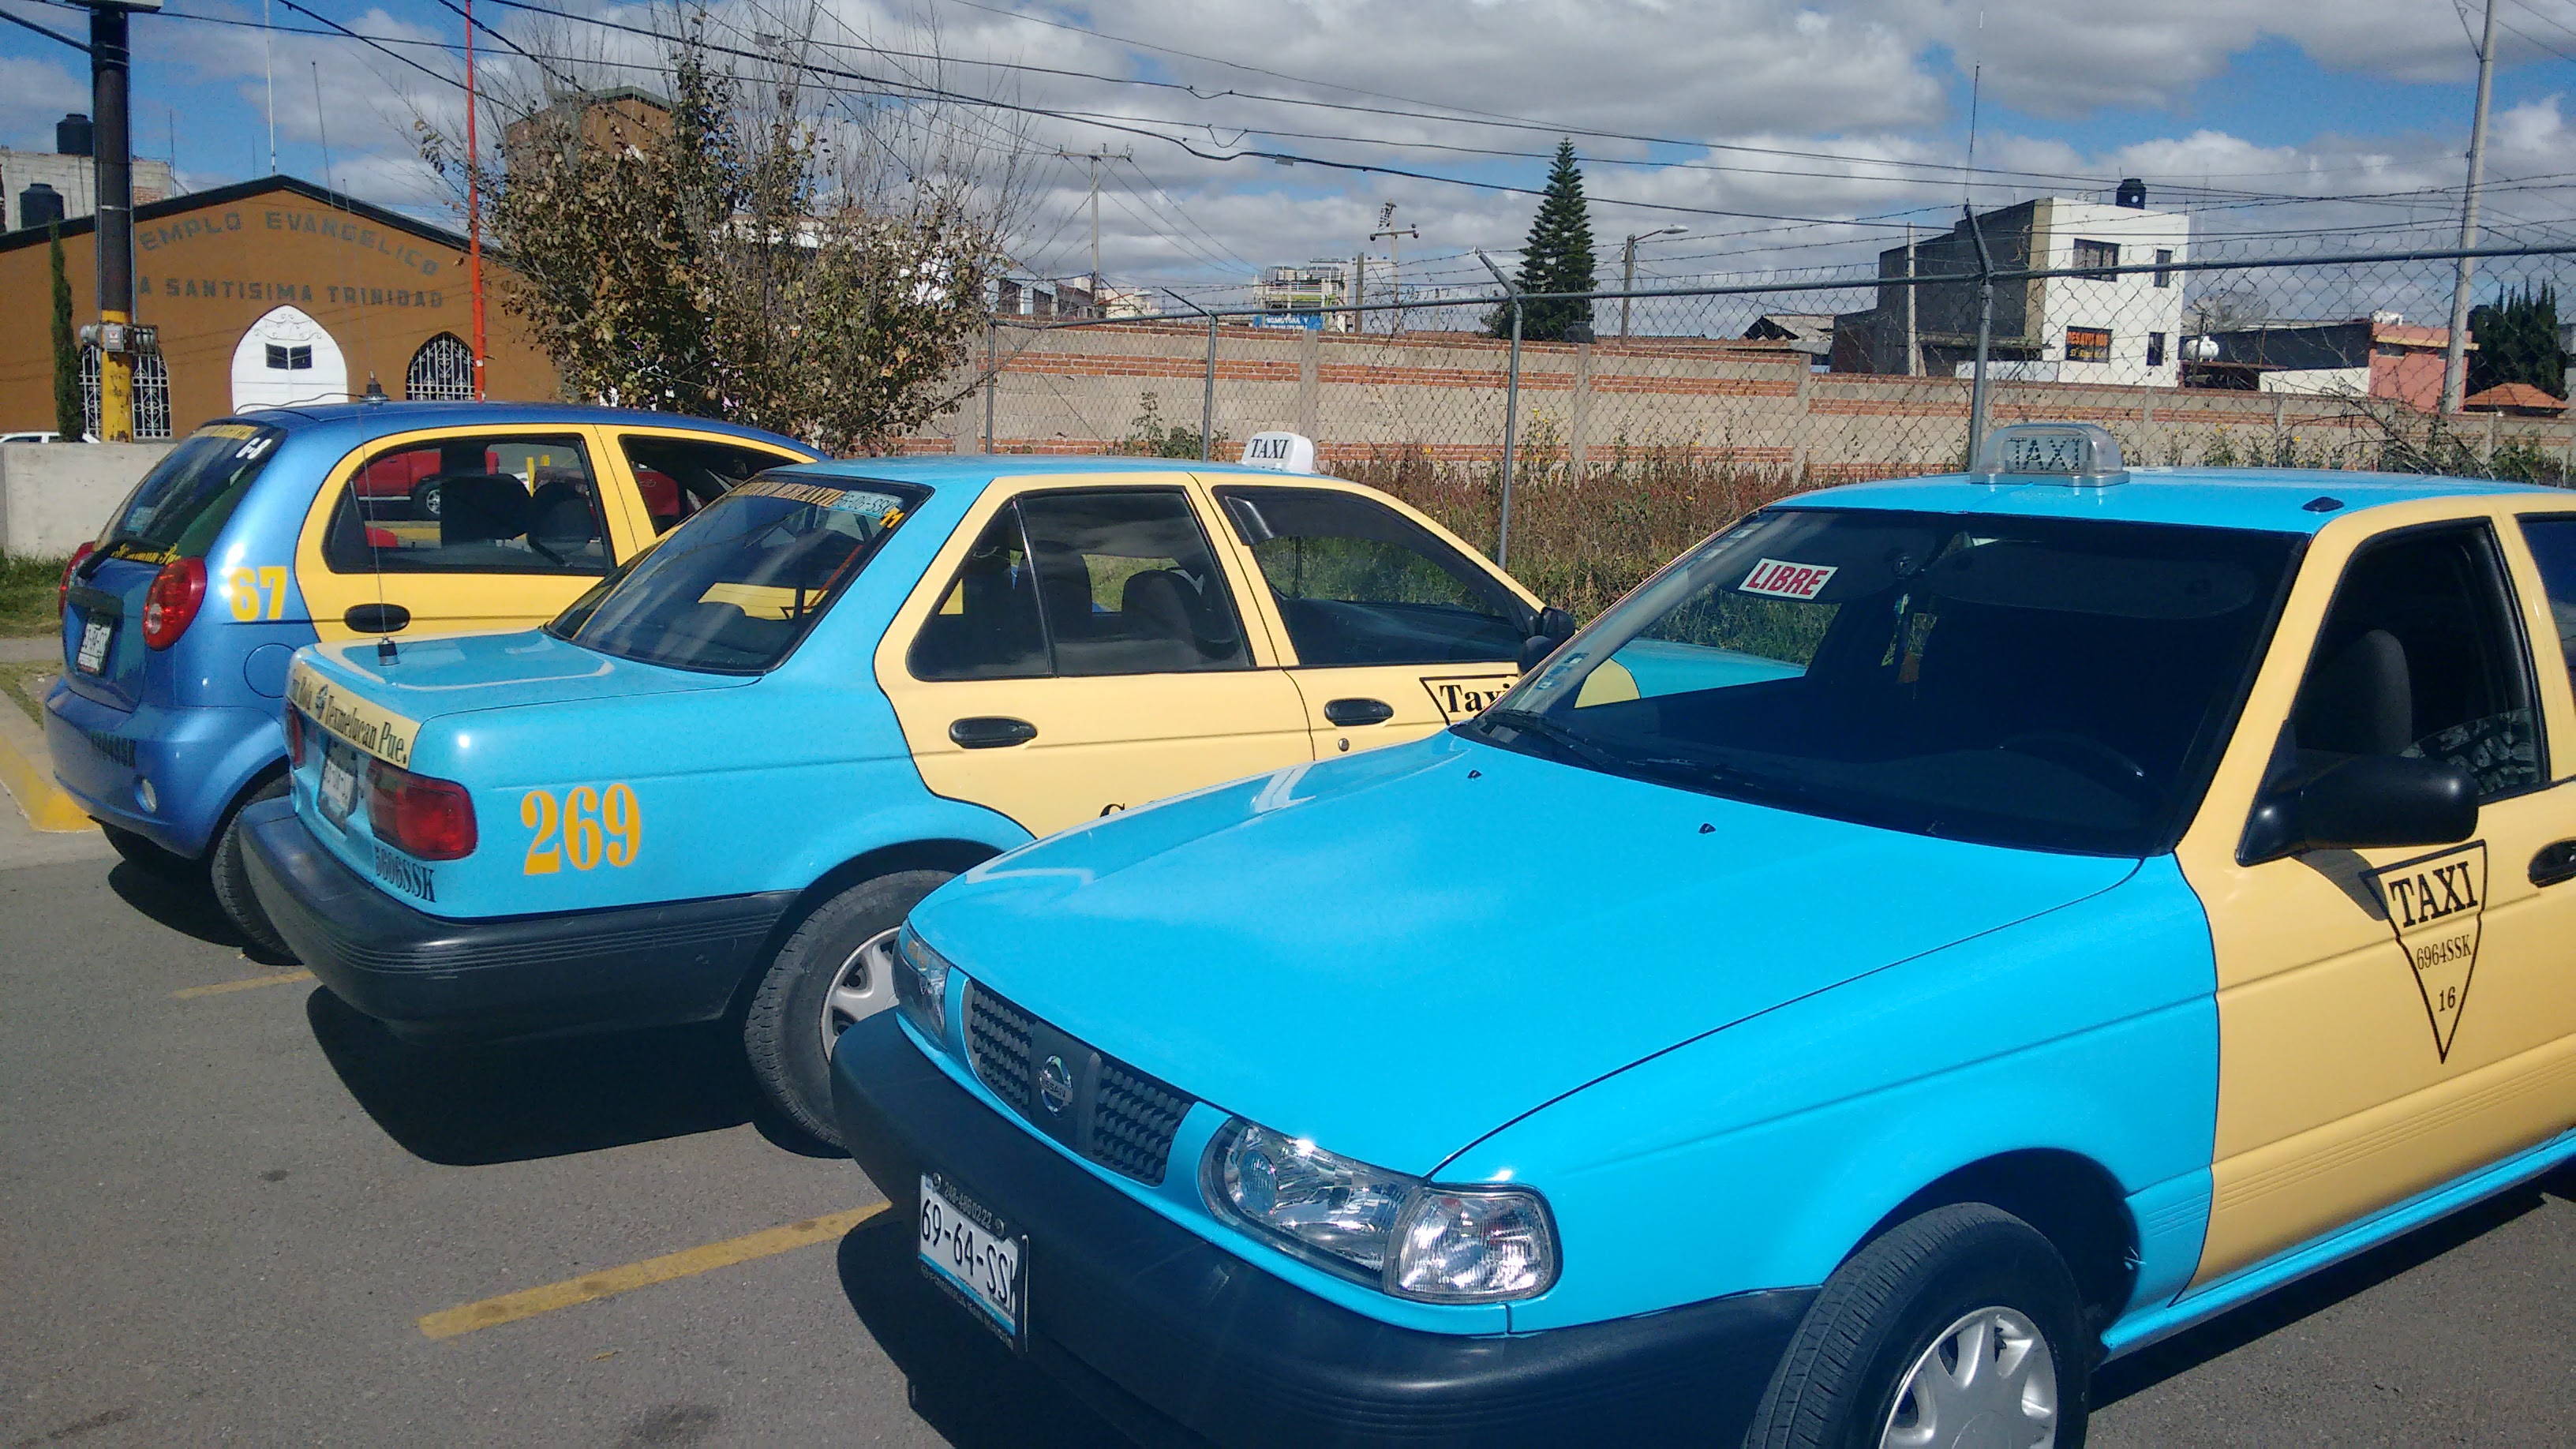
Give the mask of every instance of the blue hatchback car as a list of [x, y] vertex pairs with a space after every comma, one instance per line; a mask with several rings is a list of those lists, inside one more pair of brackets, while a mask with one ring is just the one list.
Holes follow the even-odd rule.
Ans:
[[524, 627], [549, 617], [660, 534], [756, 471], [818, 456], [788, 438], [669, 415], [547, 404], [364, 403], [259, 411], [199, 427], [144, 477], [95, 542], [79, 550], [63, 581], [63, 674], [43, 701], [54, 775], [127, 859], [165, 874], [206, 874], [225, 911], [252, 941], [284, 950], [250, 894], [234, 824], [244, 804], [285, 793], [286, 741], [279, 724], [292, 653], [305, 644], [369, 634], [419, 635]]
[[961, 1312], [1120, 1420], [1224, 1443], [1741, 1443], [1757, 1446], [2076, 1446], [2091, 1369], [2576, 1156], [2576, 496], [2563, 489], [2343, 473], [2126, 470], [2100, 428], [2024, 425], [1997, 433], [1972, 474], [1821, 490], [1754, 513], [1653, 577], [1475, 717], [1418, 743], [1295, 767], [1081, 826], [980, 865], [921, 901], [896, 943], [898, 1008], [840, 1036], [832, 1076], [845, 1139]]

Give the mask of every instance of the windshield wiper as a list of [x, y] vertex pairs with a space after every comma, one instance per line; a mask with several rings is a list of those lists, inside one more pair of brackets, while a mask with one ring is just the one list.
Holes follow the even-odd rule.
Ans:
[[1554, 744], [1561, 752], [1575, 756], [1599, 768], [1616, 773], [1626, 773], [1632, 762], [1587, 740], [1572, 730], [1533, 710], [1514, 708], [1487, 711], [1476, 719], [1480, 727], [1501, 724]]

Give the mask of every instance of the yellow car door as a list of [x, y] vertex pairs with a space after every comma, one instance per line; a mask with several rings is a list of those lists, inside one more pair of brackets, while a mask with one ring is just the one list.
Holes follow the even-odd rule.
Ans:
[[294, 567], [317, 633], [324, 642], [377, 632], [381, 607], [406, 635], [499, 631], [529, 627], [551, 618], [644, 543], [628, 475], [602, 467], [604, 437], [587, 425], [530, 424], [432, 427], [376, 440], [338, 461], [318, 492], [299, 538]]
[[1312, 758], [1299, 697], [1220, 564], [1184, 475], [1104, 473], [996, 481], [946, 544], [879, 644], [876, 667], [926, 784], [936, 793], [989, 806], [1040, 836], [1122, 808]]
[[[2477, 500], [2428, 500], [2352, 515], [2319, 531], [2203, 809], [2177, 852], [2185, 874], [2208, 906], [2217, 964], [2221, 1068], [2211, 1216], [2196, 1284], [2207, 1284], [2538, 1143], [2576, 1122], [2576, 848], [2576, 714], [2545, 589], [2509, 512]], [[2269, 843], [2258, 808], [2339, 764], [2372, 755], [2452, 762], [2476, 779], [2479, 805], [2474, 837], [2454, 845], [2284, 852]]]
[[1537, 623], [1538, 601], [1437, 524], [1383, 493], [1316, 476], [1278, 484], [1237, 475], [1203, 477], [1224, 522], [1223, 531], [1266, 623], [1281, 640], [1319, 758], [1420, 737], [1482, 709], [1518, 678], [1518, 654]]

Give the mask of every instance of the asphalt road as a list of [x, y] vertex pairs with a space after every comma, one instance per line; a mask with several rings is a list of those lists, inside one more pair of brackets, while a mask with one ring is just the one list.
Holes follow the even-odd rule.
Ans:
[[[677, 1032], [458, 1056], [395, 1043], [282, 963], [249, 959], [203, 900], [90, 852], [30, 845], [11, 811], [0, 838], [0, 865], [0, 1446], [322, 1442], [631, 1444], [808, 1443], [1012, 1445], [1112, 1443], [1105, 1428], [922, 1285], [909, 1265], [907, 1225], [864, 1213], [883, 1199], [851, 1164], [814, 1155], [766, 1116], [720, 1033]], [[2576, 1174], [2562, 1173], [2106, 1372], [2093, 1442], [2102, 1445], [2560, 1445], [2576, 1435]]]

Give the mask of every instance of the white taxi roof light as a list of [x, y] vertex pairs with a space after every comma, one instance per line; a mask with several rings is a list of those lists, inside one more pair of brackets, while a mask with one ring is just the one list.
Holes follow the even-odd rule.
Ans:
[[1267, 431], [1254, 434], [1247, 442], [1240, 460], [1243, 465], [1290, 473], [1313, 474], [1317, 472], [1315, 443], [1311, 438], [1289, 431]]
[[2022, 423], [1994, 429], [1986, 435], [1971, 473], [1986, 482], [2047, 482], [2075, 486], [2106, 486], [2126, 481], [2126, 469], [2118, 441], [2105, 427], [2090, 423]]

